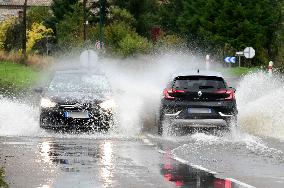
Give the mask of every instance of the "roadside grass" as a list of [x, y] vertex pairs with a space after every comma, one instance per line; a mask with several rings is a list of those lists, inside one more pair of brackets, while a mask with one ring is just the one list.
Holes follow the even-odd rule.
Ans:
[[0, 170], [0, 187], [3, 188], [8, 188], [8, 184], [4, 181], [4, 172], [1, 168]]
[[245, 75], [249, 73], [255, 72], [261, 69], [257, 68], [257, 67], [250, 68], [244, 67], [233, 67], [231, 68], [226, 68], [221, 70], [221, 71], [224, 75], [238, 77]]
[[38, 80], [40, 73], [38, 70], [30, 66], [27, 66], [22, 64], [5, 61], [0, 61], [0, 89], [3, 90], [14, 91], [18, 91], [25, 90], [29, 88]]

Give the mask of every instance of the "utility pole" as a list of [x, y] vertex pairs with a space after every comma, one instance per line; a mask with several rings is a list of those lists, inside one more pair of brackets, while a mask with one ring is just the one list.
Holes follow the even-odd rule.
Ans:
[[83, 26], [83, 40], [86, 41], [86, 31], [87, 23], [86, 25], [87, 20], [86, 15], [86, 6], [87, 0], [83, 0], [83, 23], [84, 21]]
[[27, 42], [26, 36], [27, 20], [26, 16], [27, 10], [27, 0], [25, 0], [23, 7], [23, 25], [22, 30], [23, 28], [22, 35], [22, 54], [24, 57], [25, 60], [27, 56], [26, 51], [26, 40]]

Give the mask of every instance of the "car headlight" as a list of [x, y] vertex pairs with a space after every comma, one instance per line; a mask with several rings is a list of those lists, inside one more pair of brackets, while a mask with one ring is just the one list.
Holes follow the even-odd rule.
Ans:
[[51, 101], [50, 99], [46, 98], [42, 98], [40, 104], [42, 108], [50, 108], [55, 107], [57, 103]]
[[108, 99], [110, 100], [107, 100], [99, 104], [100, 107], [107, 110], [112, 109], [116, 107], [116, 104], [114, 100], [112, 99]]

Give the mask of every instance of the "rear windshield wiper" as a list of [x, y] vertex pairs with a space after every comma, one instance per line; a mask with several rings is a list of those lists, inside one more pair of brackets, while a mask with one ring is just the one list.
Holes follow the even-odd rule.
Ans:
[[199, 86], [199, 89], [207, 89], [214, 88], [214, 86]]

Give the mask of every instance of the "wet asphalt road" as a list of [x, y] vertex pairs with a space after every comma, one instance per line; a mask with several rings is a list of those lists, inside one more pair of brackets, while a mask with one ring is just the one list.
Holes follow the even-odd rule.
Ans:
[[[4, 167], [6, 174], [6, 180], [10, 187], [29, 188], [41, 187], [46, 188], [56, 187], [60, 188], [71, 187], [171, 187], [232, 188], [251, 187], [225, 178], [233, 178], [257, 187], [284, 187], [284, 157], [281, 151], [283, 144], [279, 144], [278, 150], [270, 151], [266, 148], [250, 149], [248, 145], [241, 142], [237, 143], [223, 142], [224, 137], [208, 135], [201, 133], [180, 137], [160, 137], [153, 134], [147, 134], [133, 138], [111, 137], [102, 135], [98, 136], [66, 135], [55, 134], [51, 137], [0, 137], [0, 166]], [[175, 156], [179, 161], [174, 160]]]
[[216, 177], [214, 175], [202, 170], [196, 169], [172, 159], [171, 152], [158, 152], [162, 143], [152, 145], [146, 137], [136, 139], [132, 138], [128, 139], [116, 138], [79, 138], [61, 138], [51, 137], [39, 138], [17, 137], [0, 137], [0, 147], [1, 151], [0, 158], [0, 166], [4, 167], [6, 175], [6, 180], [10, 187], [28, 188], [39, 187], [45, 188], [54, 187], [63, 188], [68, 187], [210, 187], [214, 188], [237, 187], [245, 187], [236, 184], [228, 180]]

